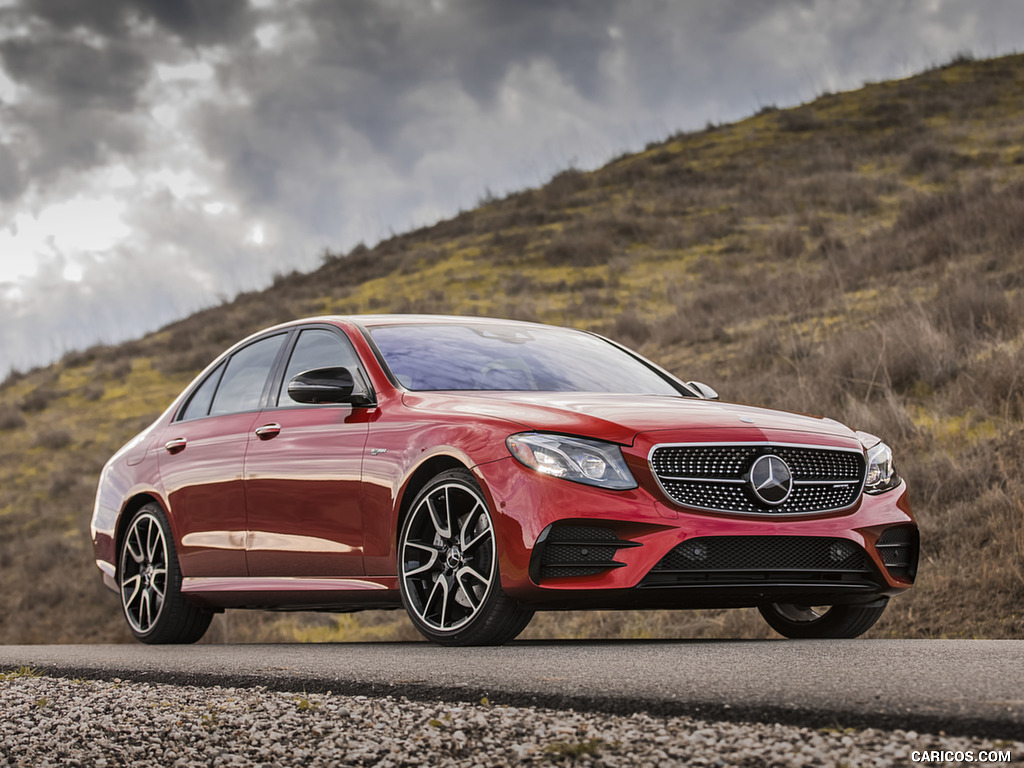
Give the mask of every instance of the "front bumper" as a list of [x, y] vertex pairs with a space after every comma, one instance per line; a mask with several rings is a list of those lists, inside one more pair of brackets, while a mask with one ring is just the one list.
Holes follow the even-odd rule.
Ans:
[[[917, 532], [904, 483], [883, 495], [862, 495], [854, 506], [842, 512], [799, 516], [743, 516], [691, 510], [673, 504], [643, 483], [632, 491], [607, 491], [538, 474], [509, 458], [476, 467], [495, 511], [503, 590], [524, 605], [539, 609], [594, 608], [675, 608], [751, 606], [767, 602], [808, 602], [812, 604], [864, 603], [897, 594], [912, 586], [917, 556]], [[685, 555], [686, 546], [711, 549], [740, 542], [749, 554], [701, 564], [698, 560], [672, 568], [673, 553]], [[775, 558], [768, 550], [780, 541], [813, 550], [809, 560]], [[830, 546], [844, 550], [853, 559], [820, 560]], [[580, 539], [588, 527], [602, 533]]]

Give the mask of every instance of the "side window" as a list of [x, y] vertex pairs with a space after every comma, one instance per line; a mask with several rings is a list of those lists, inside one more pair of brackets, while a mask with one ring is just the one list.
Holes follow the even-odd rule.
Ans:
[[181, 415], [180, 420], [200, 418], [208, 415], [215, 392], [224, 370], [223, 363], [213, 371], [193, 393], [187, 405]]
[[360, 368], [360, 362], [351, 344], [336, 333], [323, 329], [308, 329], [301, 332], [291, 354], [277, 399], [277, 406], [287, 406], [297, 404], [287, 393], [288, 382], [297, 374], [314, 369], [332, 367], [346, 367], [355, 374], [356, 369]]
[[237, 352], [230, 358], [215, 396], [210, 413], [216, 415], [254, 410], [259, 408], [262, 393], [272, 366], [285, 338], [283, 333], [253, 343]]

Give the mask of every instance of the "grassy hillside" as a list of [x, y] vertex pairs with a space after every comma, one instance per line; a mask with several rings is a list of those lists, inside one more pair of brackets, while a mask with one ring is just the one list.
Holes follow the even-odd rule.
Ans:
[[[960, 60], [906, 80], [879, 83], [787, 110], [768, 108], [741, 122], [674, 136], [590, 173], [565, 170], [544, 186], [483, 204], [440, 224], [342, 255], [327, 254], [319, 271], [281, 276], [267, 291], [247, 294], [133, 342], [71, 354], [55, 365], [8, 378], [0, 393], [0, 642], [127, 640], [114, 597], [101, 587], [88, 544], [88, 522], [97, 474], [109, 454], [154, 417], [198, 370], [230, 343], [261, 327], [295, 317], [322, 313], [433, 312], [503, 316], [595, 329], [638, 348], [684, 378], [706, 380], [730, 400], [824, 414], [885, 437], [893, 446], [923, 530], [923, 558], [917, 590], [894, 601], [873, 635], [925, 637], [1021, 637], [1024, 625], [1024, 156], [1024, 56], [986, 61]], [[526, 636], [766, 636], [768, 631], [752, 611], [587, 614], [538, 617]], [[396, 613], [288, 617], [236, 613], [217, 618], [211, 640], [412, 637], [411, 627]]]

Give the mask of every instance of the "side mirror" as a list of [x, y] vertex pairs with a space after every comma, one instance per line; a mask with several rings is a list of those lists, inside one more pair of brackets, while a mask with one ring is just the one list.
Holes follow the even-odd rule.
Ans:
[[307, 404], [342, 403], [352, 401], [352, 396], [355, 385], [354, 379], [350, 371], [344, 367], [332, 367], [311, 370], [297, 374], [289, 381], [287, 391], [289, 396], [296, 402]]
[[708, 385], [701, 382], [693, 381], [688, 381], [687, 385], [698, 392], [701, 398], [707, 400], [719, 400], [719, 395], [713, 388]]

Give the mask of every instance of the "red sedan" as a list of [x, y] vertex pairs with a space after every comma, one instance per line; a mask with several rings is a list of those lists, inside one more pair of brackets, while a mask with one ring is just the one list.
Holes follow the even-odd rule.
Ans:
[[204, 634], [214, 613], [229, 608], [342, 611], [404, 607], [420, 632], [433, 641], [453, 645], [504, 643], [521, 633], [537, 609], [757, 607], [771, 626], [788, 637], [855, 637], [880, 617], [890, 597], [912, 586], [918, 558], [918, 531], [889, 448], [877, 438], [825, 419], [720, 402], [707, 385], [681, 381], [642, 357], [595, 334], [536, 324], [466, 317], [362, 316], [310, 318], [267, 329], [237, 344], [206, 368], [157, 420], [110, 459], [101, 475], [92, 523], [96, 561], [108, 586], [118, 593], [132, 634], [145, 643], [194, 642]]

